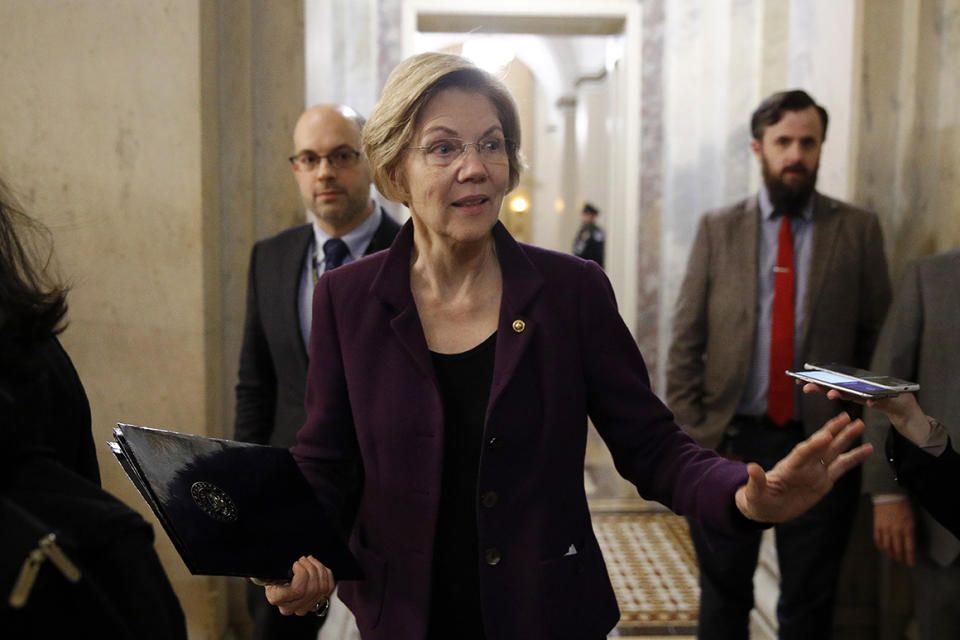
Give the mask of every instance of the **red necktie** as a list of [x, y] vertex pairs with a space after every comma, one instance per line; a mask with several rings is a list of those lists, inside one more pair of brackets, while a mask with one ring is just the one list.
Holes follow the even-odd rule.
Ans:
[[789, 216], [783, 215], [778, 240], [777, 264], [774, 270], [774, 293], [770, 350], [770, 365], [768, 381], [768, 415], [777, 425], [782, 426], [794, 416], [794, 392], [791, 378], [785, 375], [784, 371], [793, 368], [794, 333], [794, 266], [793, 243]]

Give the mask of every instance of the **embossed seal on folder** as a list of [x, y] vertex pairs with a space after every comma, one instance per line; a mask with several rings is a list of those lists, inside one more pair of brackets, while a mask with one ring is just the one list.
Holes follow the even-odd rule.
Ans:
[[235, 504], [228, 494], [218, 486], [208, 482], [199, 481], [192, 484], [190, 491], [191, 496], [198, 507], [206, 514], [216, 520], [224, 522], [235, 522], [238, 517], [238, 510]]

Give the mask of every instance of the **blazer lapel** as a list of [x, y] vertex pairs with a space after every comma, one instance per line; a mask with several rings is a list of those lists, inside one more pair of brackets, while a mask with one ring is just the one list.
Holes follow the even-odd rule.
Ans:
[[434, 376], [433, 367], [415, 303], [410, 288], [410, 260], [413, 244], [413, 227], [410, 219], [402, 227], [388, 253], [386, 258], [371, 285], [370, 293], [381, 300], [392, 310], [393, 316], [390, 322], [391, 329], [422, 373], [430, 378]]
[[273, 285], [277, 287], [278, 298], [281, 302], [280, 307], [282, 315], [280, 319], [282, 326], [287, 327], [293, 332], [300, 347], [297, 351], [299, 364], [306, 370], [308, 363], [308, 354], [302, 338], [303, 333], [300, 320], [299, 305], [302, 268], [313, 238], [312, 226], [308, 224], [302, 226], [301, 230], [291, 237], [290, 245], [281, 258], [277, 275]]
[[[537, 329], [536, 321], [525, 312], [543, 285], [543, 278], [502, 224], [498, 222], [492, 230], [503, 277], [503, 290], [499, 320], [493, 380], [488, 408], [493, 405], [508, 383]], [[422, 374], [434, 378], [434, 373], [429, 351], [410, 288], [410, 259], [413, 243], [413, 224], [409, 219], [403, 226], [370, 288], [370, 293], [383, 301], [394, 313], [390, 323], [392, 330]]]
[[[745, 204], [739, 218], [731, 219], [731, 226], [728, 230], [732, 237], [729, 248], [735, 252], [736, 257], [733, 261], [735, 271], [733, 281], [742, 284], [744, 294], [741, 298], [741, 304], [747, 305], [743, 312], [747, 320], [742, 326], [743, 332], [739, 338], [743, 344], [751, 344], [751, 349], [742, 349], [743, 357], [738, 364], [745, 370], [749, 367], [757, 321], [758, 275], [758, 248], [760, 241], [760, 221], [761, 213], [757, 198], [751, 198]], [[733, 241], [734, 237], [740, 235], [753, 241], [741, 242]]]
[[[509, 381], [537, 329], [536, 321], [524, 312], [543, 285], [543, 278], [502, 224], [498, 222], [494, 228], [493, 233], [503, 278], [503, 292], [499, 318], [493, 382], [488, 406], [492, 406]], [[370, 293], [380, 299], [394, 311], [390, 323], [392, 330], [422, 373], [432, 378], [434, 374], [425, 338], [410, 288], [410, 259], [413, 243], [413, 224], [408, 220], [403, 226], [370, 288]]]
[[503, 292], [501, 302], [493, 379], [488, 406], [487, 415], [509, 382], [518, 364], [538, 329], [536, 320], [525, 312], [543, 285], [543, 277], [530, 261], [520, 246], [510, 235], [502, 223], [498, 222], [492, 230], [503, 277]]
[[802, 338], [801, 345], [805, 354], [809, 330], [815, 306], [819, 298], [819, 293], [822, 289], [826, 275], [833, 260], [834, 253], [837, 249], [837, 239], [839, 235], [836, 230], [839, 218], [836, 214], [836, 207], [831, 201], [820, 194], [815, 192], [811, 261], [809, 269], [806, 297], [804, 301], [804, 318], [802, 328]]

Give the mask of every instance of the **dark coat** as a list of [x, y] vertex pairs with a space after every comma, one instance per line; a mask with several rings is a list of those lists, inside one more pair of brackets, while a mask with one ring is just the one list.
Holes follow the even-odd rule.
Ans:
[[1, 436], [4, 450], [44, 449], [66, 468], [99, 485], [100, 477], [91, 425], [90, 407], [82, 384], [70, 358], [55, 336], [28, 345], [2, 342], [0, 359], [0, 422], [3, 430]]
[[960, 537], [960, 493], [956, 490], [960, 483], [960, 457], [949, 441], [943, 453], [935, 457], [930, 455], [890, 428], [887, 444], [887, 454], [892, 465], [898, 482], [909, 491], [911, 495], [948, 533], [955, 537]]
[[[481, 600], [486, 636], [497, 640], [602, 637], [618, 622], [618, 607], [590, 521], [583, 477], [588, 415], [611, 450], [617, 469], [647, 497], [731, 536], [750, 525], [735, 509], [732, 495], [746, 480], [745, 467], [696, 446], [674, 423], [670, 412], [650, 390], [647, 372], [634, 340], [618, 314], [610, 284], [596, 263], [515, 242], [500, 223], [492, 230], [504, 280], [492, 386], [485, 420], [477, 492], [497, 492], [495, 504], [477, 504]], [[431, 591], [432, 556], [443, 462], [444, 419], [440, 393], [410, 287], [413, 229], [408, 221], [390, 250], [322, 275], [315, 291], [307, 395], [307, 421], [292, 452], [321, 500], [352, 531], [351, 544], [366, 574], [365, 580], [340, 583], [340, 595], [354, 613], [364, 639], [424, 639]]]
[[[304, 398], [308, 359], [302, 336], [299, 317], [299, 293], [301, 271], [313, 238], [312, 224], [303, 224], [256, 243], [252, 250], [248, 275], [247, 305], [236, 395], [235, 440], [286, 447], [294, 444], [296, 432], [305, 421]], [[366, 250], [367, 255], [388, 248], [401, 226], [383, 210], [382, 222], [375, 232]]]
[[[38, 638], [92, 635], [121, 639], [169, 640], [186, 639], [186, 625], [181, 607], [153, 548], [153, 529], [137, 512], [102, 490], [91, 428], [90, 408], [84, 389], [70, 359], [54, 336], [29, 345], [0, 340], [0, 459], [0, 591], [5, 595], [0, 605], [0, 626], [4, 637]], [[42, 563], [24, 607], [12, 608], [7, 600], [30, 553], [38, 546], [40, 538], [55, 532], [58, 545], [82, 573], [78, 582], [69, 582], [51, 561]]]

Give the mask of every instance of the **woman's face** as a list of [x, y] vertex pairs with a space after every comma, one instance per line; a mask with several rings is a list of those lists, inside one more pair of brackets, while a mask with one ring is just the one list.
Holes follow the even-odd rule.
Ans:
[[[469, 242], [486, 238], [496, 222], [509, 178], [509, 162], [502, 127], [493, 105], [487, 97], [480, 93], [451, 88], [439, 92], [423, 109], [411, 146], [402, 163], [402, 179], [410, 197], [409, 208], [419, 231], [442, 241]], [[469, 145], [462, 151], [465, 142]]]

